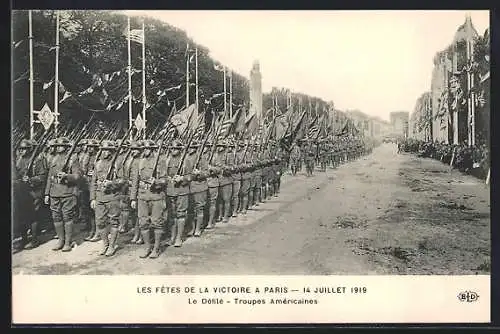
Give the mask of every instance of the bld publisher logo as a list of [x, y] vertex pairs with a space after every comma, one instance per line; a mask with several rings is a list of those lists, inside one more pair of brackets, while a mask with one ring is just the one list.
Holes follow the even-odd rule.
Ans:
[[465, 292], [460, 292], [457, 297], [462, 302], [475, 302], [478, 300], [479, 296], [476, 292], [470, 291], [463, 291]]

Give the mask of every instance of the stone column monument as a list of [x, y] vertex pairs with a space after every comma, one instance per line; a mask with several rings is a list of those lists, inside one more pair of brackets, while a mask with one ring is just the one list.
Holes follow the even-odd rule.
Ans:
[[260, 66], [258, 61], [256, 60], [253, 64], [250, 74], [250, 110], [255, 112], [260, 124], [262, 120], [262, 77], [260, 71]]

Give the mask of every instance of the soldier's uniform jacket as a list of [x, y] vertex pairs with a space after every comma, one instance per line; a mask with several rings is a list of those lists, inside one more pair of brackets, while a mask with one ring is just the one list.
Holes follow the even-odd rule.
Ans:
[[130, 154], [128, 157], [121, 167], [116, 169], [117, 171], [117, 177], [123, 179], [127, 181], [128, 185], [129, 186], [125, 185], [123, 186], [126, 187], [128, 192], [128, 196], [130, 196], [131, 191], [132, 179], [133, 176], [136, 172], [139, 167], [141, 159], [140, 157], [134, 157]]
[[[200, 160], [199, 169], [207, 173], [207, 181], [208, 187], [212, 188], [220, 186], [219, 185], [219, 181], [217, 176], [211, 176], [209, 173], [209, 165], [208, 160], [210, 156], [211, 152], [210, 151], [208, 152], [203, 154], [201, 159]], [[215, 160], [215, 155], [214, 158]]]
[[[151, 189], [151, 185], [148, 180], [152, 177], [155, 162], [155, 154], [148, 157], [144, 157], [140, 159], [137, 168], [131, 168], [132, 178], [130, 193], [130, 201], [136, 201], [137, 199], [149, 201], [165, 199], [165, 192], [164, 188], [153, 191]], [[161, 160], [161, 156], [157, 168], [157, 179], [165, 179], [167, 176], [165, 168], [160, 166]], [[167, 184], [167, 189], [169, 188]]]
[[81, 177], [81, 168], [77, 158], [70, 159], [69, 164], [69, 172], [71, 172], [67, 174], [67, 183], [60, 183], [57, 177], [57, 174], [62, 171], [63, 166], [66, 160], [66, 154], [57, 154], [51, 162], [49, 169], [45, 191], [45, 196], [56, 197], [67, 197], [77, 195], [79, 178]]
[[[189, 177], [186, 172], [186, 161], [184, 161], [182, 168], [179, 174], [180, 176], [184, 176], [184, 181], [176, 185], [172, 179], [168, 183], [166, 192], [167, 196], [179, 196], [186, 195], [190, 193], [190, 186]], [[176, 175], [183, 154], [181, 153], [176, 156], [169, 155], [167, 156], [163, 155], [160, 159], [158, 169], [166, 172], [166, 176], [172, 177]]]
[[[129, 187], [131, 182], [130, 181], [130, 160], [127, 156], [127, 152], [120, 152], [115, 162], [115, 166], [116, 176], [117, 178], [125, 180], [127, 182], [123, 182], [122, 186], [120, 190], [120, 193], [124, 195], [128, 195], [130, 191]], [[129, 161], [129, 165], [125, 165], [125, 160], [126, 158], [128, 163]]]
[[[108, 159], [100, 159], [96, 164], [94, 172], [91, 179], [90, 188], [90, 200], [96, 200], [100, 202], [109, 202], [117, 199], [119, 195], [118, 188], [120, 186], [115, 183], [106, 190], [104, 182], [106, 179], [106, 177], [112, 163], [110, 158]], [[113, 180], [116, 175], [114, 172], [112, 176]]]
[[291, 150], [290, 157], [292, 160], [296, 160], [300, 159], [300, 155], [301, 155], [300, 149], [297, 145], [293, 145], [292, 149]]
[[[33, 194], [36, 195], [41, 196], [44, 189], [48, 173], [48, 166], [46, 161], [43, 155], [39, 155], [34, 159], [33, 163], [30, 177], [28, 183]], [[16, 161], [15, 168], [16, 175], [19, 181], [27, 174], [27, 170], [30, 159], [29, 155], [25, 157], [18, 157]]]
[[80, 161], [80, 165], [82, 172], [83, 177], [85, 177], [88, 181], [90, 183], [93, 174], [94, 168], [94, 163], [96, 158], [96, 154], [91, 154], [87, 152], [85, 152], [82, 156]]
[[[206, 171], [202, 171], [202, 170], [198, 168], [201, 172], [197, 179], [191, 178], [190, 186], [190, 193], [196, 193], [203, 192], [208, 190], [208, 184], [206, 178]], [[187, 155], [184, 163], [185, 167], [184, 169], [186, 174], [191, 174], [193, 171], [195, 166], [193, 165], [196, 163], [197, 153], [192, 154]], [[200, 166], [203, 159], [203, 155], [200, 159]]]
[[[226, 161], [227, 157], [225, 151], [221, 152], [215, 152], [213, 159], [214, 165], [217, 167], [222, 168], [220, 169], [228, 168]], [[222, 174], [218, 176], [219, 186], [224, 186], [232, 183], [233, 181], [231, 176]]]
[[240, 151], [237, 150], [237, 147], [236, 150], [236, 154], [234, 150], [228, 152], [226, 161], [228, 166], [234, 171], [231, 174], [231, 176], [234, 181], [241, 180], [242, 176], [240, 171], [239, 170], [239, 166], [238, 161], [240, 156], [242, 155]]
[[245, 155], [245, 149], [244, 149], [238, 154], [237, 159], [238, 165], [242, 166], [241, 173], [241, 179], [243, 180], [247, 180], [251, 178], [253, 174], [252, 173], [253, 169], [252, 166], [251, 155], [249, 151], [251, 149], [249, 148], [248, 147]]

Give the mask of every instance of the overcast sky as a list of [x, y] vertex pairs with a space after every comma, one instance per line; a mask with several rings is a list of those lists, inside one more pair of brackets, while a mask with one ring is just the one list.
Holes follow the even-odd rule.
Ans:
[[[212, 57], [237, 72], [247, 77], [254, 60], [259, 60], [263, 79], [263, 89], [265, 93], [274, 86], [283, 87], [334, 102], [337, 109], [358, 109], [367, 114], [388, 119], [391, 111], [412, 111], [419, 95], [430, 89], [434, 54], [449, 45], [457, 29], [465, 20], [466, 13], [470, 13], [474, 27], [481, 35], [489, 26], [489, 11], [143, 11], [138, 14], [157, 18], [184, 30], [197, 43], [208, 47]], [[132, 15], [137, 15], [138, 11], [128, 11]]]

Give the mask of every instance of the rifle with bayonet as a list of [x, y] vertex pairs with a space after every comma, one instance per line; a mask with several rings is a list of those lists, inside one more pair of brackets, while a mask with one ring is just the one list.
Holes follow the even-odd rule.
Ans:
[[62, 170], [63, 173], [67, 173], [71, 159], [72, 155], [73, 155], [75, 150], [78, 145], [78, 144], [85, 134], [87, 129], [89, 125], [92, 121], [94, 117], [96, 112], [94, 112], [89, 120], [84, 126], [80, 132], [76, 137], [71, 148], [68, 153], [65, 159], [65, 161], [63, 165]]

